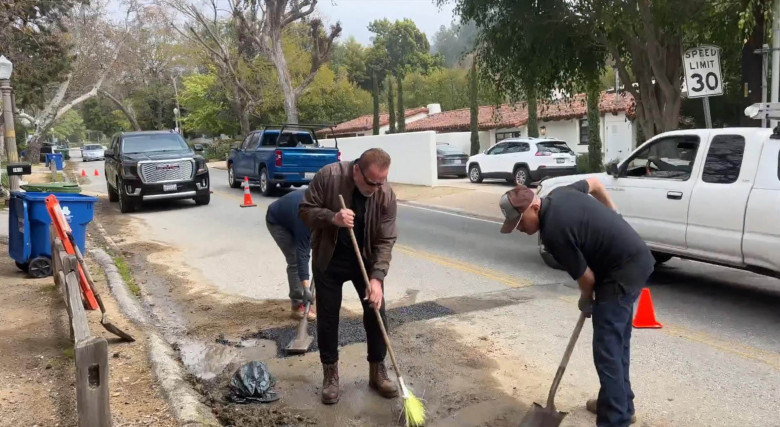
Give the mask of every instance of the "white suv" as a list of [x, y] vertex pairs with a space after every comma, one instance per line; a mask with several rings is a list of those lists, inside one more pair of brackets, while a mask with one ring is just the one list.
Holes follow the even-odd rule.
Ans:
[[467, 170], [471, 182], [479, 183], [486, 179], [494, 178], [503, 179], [510, 183], [525, 185], [538, 181], [546, 177], [576, 174], [576, 155], [563, 140], [540, 138], [513, 138], [503, 140], [483, 153], [471, 156], [467, 163]]

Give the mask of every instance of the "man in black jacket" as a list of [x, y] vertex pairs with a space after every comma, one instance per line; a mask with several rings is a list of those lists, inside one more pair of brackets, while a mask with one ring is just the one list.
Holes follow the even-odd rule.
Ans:
[[516, 229], [530, 235], [540, 231], [542, 242], [547, 250], [578, 284], [581, 292], [578, 308], [593, 320], [593, 355], [601, 386], [597, 399], [588, 400], [586, 407], [597, 414], [597, 425], [615, 427], [627, 426], [635, 421], [632, 389], [629, 378], [630, 342], [632, 328], [633, 306], [654, 268], [655, 261], [648, 247], [632, 227], [616, 212], [616, 208], [605, 188], [595, 177], [552, 190], [545, 198], [540, 198], [531, 190], [523, 186], [519, 186], [503, 195], [499, 203], [505, 218], [501, 233], [510, 233]]

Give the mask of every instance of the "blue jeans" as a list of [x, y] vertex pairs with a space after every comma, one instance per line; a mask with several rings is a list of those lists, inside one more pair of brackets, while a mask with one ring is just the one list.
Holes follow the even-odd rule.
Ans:
[[618, 295], [601, 301], [596, 301], [593, 307], [593, 352], [595, 367], [599, 377], [601, 387], [598, 395], [597, 414], [597, 426], [621, 427], [628, 426], [635, 411], [633, 401], [634, 397], [629, 378], [630, 352], [630, 341], [632, 329], [633, 306], [639, 295], [640, 290], [629, 290]]

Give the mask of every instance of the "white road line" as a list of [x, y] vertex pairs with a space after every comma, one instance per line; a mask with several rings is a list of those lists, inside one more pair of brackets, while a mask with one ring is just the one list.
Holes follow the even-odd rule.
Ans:
[[502, 225], [503, 223], [498, 221], [490, 220], [477, 217], [469, 216], [442, 210], [439, 210], [421, 206], [405, 203], [397, 203], [400, 205], [406, 207], [422, 210], [438, 213], [446, 215], [468, 219], [478, 221], [494, 224]]

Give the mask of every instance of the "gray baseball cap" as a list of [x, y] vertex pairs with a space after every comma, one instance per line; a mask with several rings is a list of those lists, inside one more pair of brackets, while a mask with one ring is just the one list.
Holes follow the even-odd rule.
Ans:
[[499, 206], [505, 218], [504, 222], [501, 229], [501, 233], [510, 233], [516, 229], [522, 218], [524, 212], [532, 204], [536, 194], [530, 189], [524, 186], [520, 185], [502, 195], [499, 202]]

